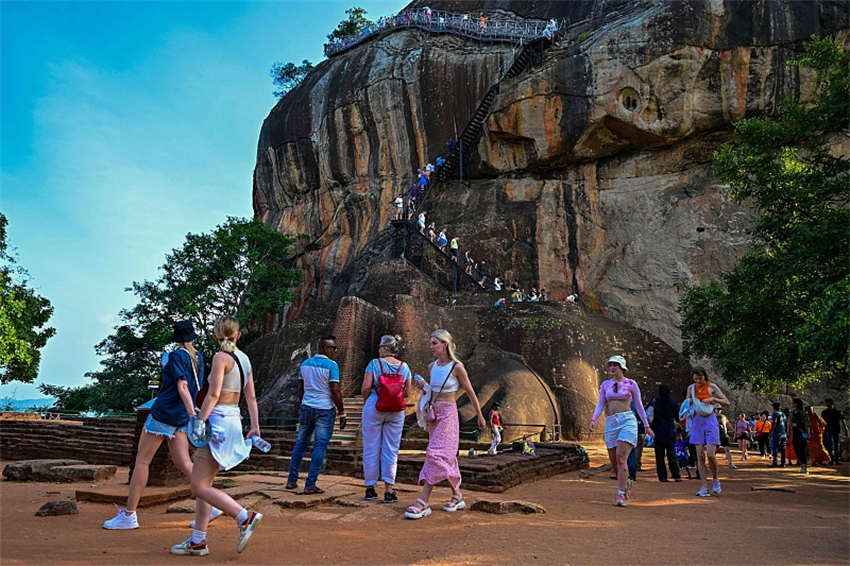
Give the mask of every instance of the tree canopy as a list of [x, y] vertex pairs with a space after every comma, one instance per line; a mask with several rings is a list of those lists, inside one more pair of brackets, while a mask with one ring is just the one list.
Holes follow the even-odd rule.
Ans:
[[847, 150], [850, 85], [847, 55], [833, 39], [813, 37], [804, 54], [789, 65], [816, 72], [816, 88], [810, 101], [787, 98], [774, 115], [745, 119], [735, 123], [733, 138], [714, 154], [714, 173], [735, 201], [750, 203], [759, 216], [751, 234], [751, 247], [734, 269], [708, 284], [688, 287], [679, 305], [687, 354], [712, 357], [730, 383], [742, 385], [750, 382], [755, 390], [770, 390], [780, 383], [794, 386], [831, 377], [848, 384], [848, 313], [850, 309], [850, 215], [848, 211], [848, 180], [850, 169]]
[[112, 334], [94, 348], [103, 357], [101, 370], [85, 374], [95, 383], [74, 389], [42, 384], [41, 393], [58, 397], [65, 410], [91, 410], [99, 412], [129, 411], [149, 398], [148, 382], [159, 376], [161, 353], [170, 342], [173, 322], [185, 319], [192, 321], [199, 336], [194, 345], [209, 360], [218, 347], [212, 337], [212, 328], [216, 318], [233, 313], [240, 322], [243, 334], [239, 344], [241, 348], [262, 333], [262, 317], [279, 312], [291, 298], [291, 288], [300, 281], [300, 273], [289, 265], [287, 252], [294, 239], [256, 220], [230, 218], [210, 233], [188, 234], [182, 247], [172, 250], [160, 268], [161, 276], [155, 281], [134, 282], [130, 289], [138, 298], [138, 303], [132, 308], [120, 312], [121, 323]]
[[310, 61], [306, 59], [298, 66], [291, 62], [285, 63], [275, 62], [270, 70], [270, 74], [273, 79], [273, 83], [277, 87], [273, 94], [278, 98], [281, 98], [303, 81], [304, 79], [314, 67]]
[[7, 232], [8, 220], [4, 214], [0, 212], [0, 383], [7, 383], [15, 380], [27, 383], [34, 381], [37, 377], [41, 358], [41, 350], [56, 332], [54, 328], [46, 326], [54, 311], [49, 300], [39, 295], [29, 287], [29, 274], [8, 251]]
[[341, 41], [347, 37], [356, 35], [361, 31], [370, 26], [374, 25], [374, 22], [366, 18], [367, 10], [360, 7], [353, 7], [345, 11], [347, 18], [339, 22], [337, 26], [331, 33], [327, 35], [328, 42], [324, 46], [324, 51], [327, 56], [329, 53], [329, 49], [335, 41]]

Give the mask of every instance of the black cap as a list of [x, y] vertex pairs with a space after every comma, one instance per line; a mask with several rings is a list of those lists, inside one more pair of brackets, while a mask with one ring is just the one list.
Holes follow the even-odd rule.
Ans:
[[185, 320], [174, 323], [173, 328], [174, 331], [171, 340], [178, 343], [189, 342], [195, 340], [198, 336], [194, 330], [192, 322], [188, 320]]

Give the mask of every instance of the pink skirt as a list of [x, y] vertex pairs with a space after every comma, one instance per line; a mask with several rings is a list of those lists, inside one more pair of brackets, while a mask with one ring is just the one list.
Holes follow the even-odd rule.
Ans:
[[426, 452], [425, 462], [419, 476], [419, 481], [434, 485], [446, 479], [455, 491], [461, 485], [461, 477], [457, 457], [459, 446], [459, 420], [456, 402], [438, 401], [433, 404], [436, 420], [426, 426], [429, 433], [429, 442]]

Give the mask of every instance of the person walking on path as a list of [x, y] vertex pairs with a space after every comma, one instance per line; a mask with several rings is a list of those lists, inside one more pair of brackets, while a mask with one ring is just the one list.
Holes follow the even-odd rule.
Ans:
[[340, 417], [340, 430], [346, 427], [346, 419], [340, 387], [340, 379], [338, 366], [334, 359], [337, 348], [334, 335], [323, 335], [318, 340], [318, 353], [301, 363], [298, 396], [301, 409], [299, 421], [298, 437], [291, 456], [288, 479], [285, 489], [296, 490], [301, 464], [305, 453], [315, 433], [309, 471], [303, 493], [308, 495], [325, 493], [316, 484], [324, 462], [327, 448], [333, 432], [336, 415]]
[[715, 406], [715, 412], [718, 421], [720, 442], [719, 448], [725, 455], [729, 469], [737, 469], [733, 461], [730, 449], [729, 432], [731, 428], [731, 424], [723, 412], [720, 406]]
[[492, 436], [492, 441], [487, 453], [491, 455], [496, 455], [498, 446], [501, 442], [501, 431], [502, 429], [499, 410], [500, 410], [500, 405], [498, 402], [494, 402], [489, 413], [488, 421]]
[[[234, 500], [228, 493], [213, 487], [213, 482], [219, 471], [232, 469], [248, 458], [251, 450], [251, 437], [260, 436], [259, 419], [252, 368], [249, 357], [237, 348], [236, 344], [241, 335], [238, 321], [233, 316], [224, 316], [217, 320], [214, 327], [214, 337], [222, 349], [214, 356], [208, 383], [209, 388], [197, 419], [194, 423], [196, 436], [203, 436], [205, 427], [211, 427], [212, 433], [210, 441], [196, 451], [191, 483], [192, 491], [196, 498], [196, 515], [193, 533], [189, 539], [171, 548], [171, 553], [178, 555], [203, 556], [210, 554], [206, 538], [211, 506], [215, 506], [236, 520], [238, 531], [237, 553], [241, 553], [247, 546], [263, 517], [261, 513], [250, 511]], [[239, 399], [243, 394], [245, 398], [250, 420], [250, 429], [243, 438]]]
[[759, 420], [756, 422], [754, 427], [761, 457], [764, 460], [770, 453], [770, 443], [771, 421], [769, 420], [767, 411], [762, 411], [759, 415]]
[[[149, 477], [149, 466], [163, 440], [167, 439], [169, 452], [175, 465], [190, 480], [192, 476], [193, 464], [190, 458], [187, 425], [190, 418], [196, 414], [194, 401], [204, 374], [204, 358], [194, 349], [193, 341], [198, 337], [189, 319], [173, 324], [172, 341], [177, 343], [177, 348], [168, 355], [163, 370], [161, 387], [141, 432], [126, 505], [123, 509], [119, 508], [116, 517], [104, 522], [104, 529], [114, 530], [135, 529], [139, 527], [136, 509]], [[216, 509], [212, 518], [216, 518], [221, 512]]]
[[[406, 518], [419, 519], [431, 514], [429, 501], [434, 485], [446, 479], [452, 488], [452, 497], [443, 507], [443, 511], [452, 512], [464, 509], [467, 505], [460, 490], [461, 478], [457, 457], [459, 445], [459, 417], [456, 403], [459, 391], [462, 387], [477, 415], [478, 430], [484, 430], [487, 425], [482, 413], [480, 405], [465, 368], [455, 354], [456, 346], [452, 336], [447, 330], [439, 329], [431, 333], [430, 348], [435, 360], [429, 366], [430, 401], [426, 414], [429, 437], [424, 464], [419, 476], [419, 483], [424, 483], [420, 497], [405, 512]], [[418, 380], [417, 386], [421, 389], [426, 388], [424, 380]]]
[[[652, 418], [651, 425], [655, 434], [653, 447], [655, 455], [656, 469], [659, 482], [668, 482], [667, 466], [669, 465], [670, 471], [674, 481], [678, 482], [682, 481], [675, 453], [677, 419], [679, 410], [678, 406], [670, 397], [670, 388], [665, 385], [659, 385], [658, 396], [649, 404], [652, 409]], [[668, 461], [665, 466], [665, 456]]]
[[752, 440], [752, 426], [746, 419], [746, 415], [743, 413], [739, 413], [735, 426], [735, 438], [738, 444], [739, 449], [741, 452], [741, 460], [743, 461], [747, 460], [747, 450], [749, 442]]
[[618, 480], [618, 490], [614, 505], [625, 507], [628, 494], [628, 468], [627, 461], [632, 448], [636, 446], [638, 433], [637, 420], [631, 409], [631, 402], [633, 401], [647, 434], [654, 438], [654, 433], [649, 425], [643, 405], [638, 384], [624, 375], [627, 370], [626, 361], [623, 356], [615, 355], [610, 358], [606, 364], [611, 379], [603, 381], [600, 387], [599, 398], [589, 426], [590, 433], [595, 431], [597, 421], [604, 409], [606, 411], [605, 432], [605, 442], [612, 468]]
[[405, 398], [410, 395], [410, 381], [412, 377], [409, 366], [397, 357], [401, 342], [401, 336], [386, 335], [381, 338], [378, 350], [379, 357], [370, 361], [365, 371], [361, 392], [365, 401], [362, 413], [363, 465], [366, 492], [364, 499], [375, 500], [379, 498], [375, 488], [379, 478], [384, 482], [383, 503], [392, 503], [398, 500], [394, 487], [397, 469], [398, 455], [403, 429], [405, 412], [403, 407], [396, 411], [382, 411], [377, 408], [381, 386], [381, 377], [385, 375], [403, 375], [403, 389]]
[[717, 447], [720, 443], [720, 433], [718, 419], [712, 407], [717, 404], [727, 407], [730, 403], [717, 385], [709, 382], [707, 374], [704, 368], [697, 366], [692, 371], [693, 384], [688, 387], [687, 397], [696, 408], [694, 413], [689, 443], [695, 446], [697, 453], [697, 464], [700, 475], [702, 486], [696, 495], [700, 497], [711, 497], [707, 486], [706, 456], [712, 475], [712, 492], [719, 495], [722, 491], [718, 473], [716, 454]]
[[809, 455], [813, 465], [829, 462], [830, 458], [823, 443], [823, 433], [825, 426], [825, 421], [818, 415], [814, 411], [812, 406], [806, 406], [806, 414], [809, 420], [811, 434], [810, 435], [807, 444]]
[[824, 434], [825, 443], [831, 459], [830, 463], [835, 464], [841, 461], [841, 451], [840, 436], [842, 424], [846, 435], [848, 435], [848, 429], [847, 424], [842, 413], [836, 409], [832, 398], [827, 398], [825, 401], [827, 408], [821, 412], [821, 416], [826, 423]]
[[772, 467], [776, 467], [780, 466], [778, 461], [781, 454], [781, 467], [786, 467], [786, 453], [787, 431], [787, 418], [784, 412], [780, 411], [780, 403], [774, 401], [773, 406], [774, 411], [771, 417], [771, 441]]
[[807, 442], [811, 433], [808, 416], [805, 413], [802, 399], [794, 397], [793, 401], [794, 407], [791, 414], [792, 444], [797, 460], [797, 464], [801, 466], [800, 474], [808, 474], [807, 466], [808, 460], [808, 449]]

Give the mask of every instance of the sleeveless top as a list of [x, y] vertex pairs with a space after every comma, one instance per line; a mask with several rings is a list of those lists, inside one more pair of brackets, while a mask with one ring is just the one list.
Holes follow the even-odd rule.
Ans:
[[[233, 368], [228, 372], [224, 374], [221, 391], [224, 392], [231, 392], [240, 393], [242, 390], [242, 380], [239, 368], [234, 360]], [[251, 364], [247, 355], [239, 349], [233, 352], [237, 357], [244, 373], [246, 382], [251, 371]]]
[[434, 395], [443, 392], [456, 392], [459, 388], [459, 382], [450, 372], [454, 365], [454, 362], [450, 362], [445, 366], [441, 366], [435, 361], [431, 368], [430, 375], [430, 389]]
[[696, 384], [693, 385], [694, 389], [694, 395], [696, 399], [703, 401], [708, 398], [712, 396], [709, 391], [710, 386], [709, 382], [704, 382], [702, 386], [696, 386]]

